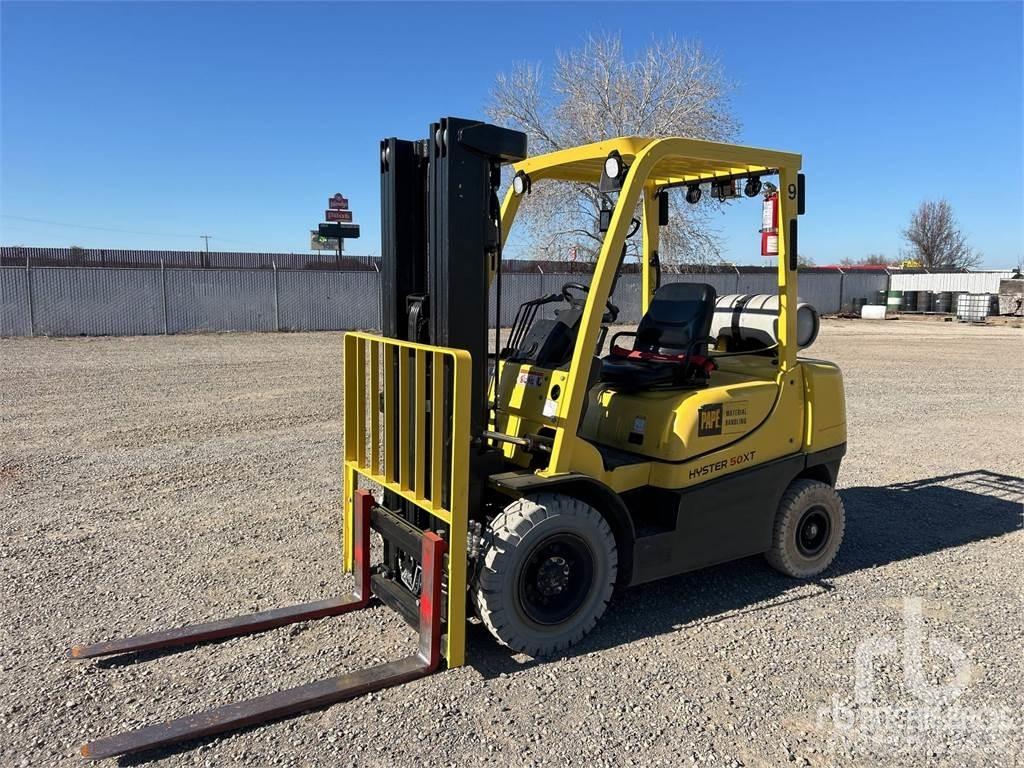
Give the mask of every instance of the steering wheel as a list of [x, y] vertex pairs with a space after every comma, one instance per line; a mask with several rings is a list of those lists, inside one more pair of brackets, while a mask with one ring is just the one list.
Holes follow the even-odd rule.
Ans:
[[[585, 297], [573, 296], [573, 290], [585, 294], [589, 293], [589, 286], [576, 282], [567, 282], [562, 287], [561, 294], [564, 300], [574, 308], [582, 310], [586, 301]], [[619, 308], [609, 300], [606, 303], [606, 309], [602, 317], [602, 324], [610, 324], [615, 322], [619, 313]]]

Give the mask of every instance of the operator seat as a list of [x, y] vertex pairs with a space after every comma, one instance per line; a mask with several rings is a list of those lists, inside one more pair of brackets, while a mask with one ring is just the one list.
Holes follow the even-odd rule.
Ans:
[[[635, 332], [621, 332], [613, 335], [611, 353], [602, 360], [600, 381], [615, 384], [617, 388], [633, 390], [703, 386], [716, 364], [707, 356], [707, 345], [716, 299], [715, 289], [708, 284], [679, 282], [664, 285], [655, 292], [648, 310], [641, 320]], [[616, 339], [630, 335], [635, 336], [632, 349], [617, 346]]]

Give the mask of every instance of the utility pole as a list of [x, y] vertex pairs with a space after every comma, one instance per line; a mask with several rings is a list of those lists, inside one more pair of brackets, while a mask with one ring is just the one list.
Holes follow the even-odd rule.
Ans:
[[209, 235], [201, 235], [200, 237], [204, 240], [205, 246], [204, 267], [209, 267], [209, 260], [208, 256], [209, 252]]

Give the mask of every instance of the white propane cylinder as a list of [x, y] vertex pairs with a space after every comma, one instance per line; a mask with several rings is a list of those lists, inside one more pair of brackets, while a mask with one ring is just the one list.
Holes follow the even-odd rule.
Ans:
[[[717, 297], [710, 334], [714, 338], [722, 337], [745, 341], [754, 341], [766, 347], [777, 344], [778, 294], [740, 294]], [[797, 310], [797, 346], [801, 349], [809, 347], [816, 339], [820, 326], [819, 314], [814, 307], [798, 299]]]

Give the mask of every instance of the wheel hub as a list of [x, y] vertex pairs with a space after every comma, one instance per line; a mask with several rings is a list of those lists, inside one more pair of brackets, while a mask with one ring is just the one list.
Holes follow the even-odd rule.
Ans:
[[796, 538], [797, 548], [804, 557], [815, 557], [824, 549], [829, 539], [830, 531], [830, 520], [826, 511], [820, 507], [812, 507], [802, 517], [796, 531]]
[[517, 600], [519, 607], [529, 620], [542, 625], [557, 625], [569, 619], [583, 606], [592, 587], [594, 578], [594, 555], [585, 541], [574, 534], [566, 532], [553, 534], [538, 544], [524, 562], [518, 581]]
[[551, 556], [546, 559], [540, 567], [537, 576], [537, 586], [541, 594], [549, 597], [562, 593], [568, 585], [571, 569], [567, 561], [562, 556]]

